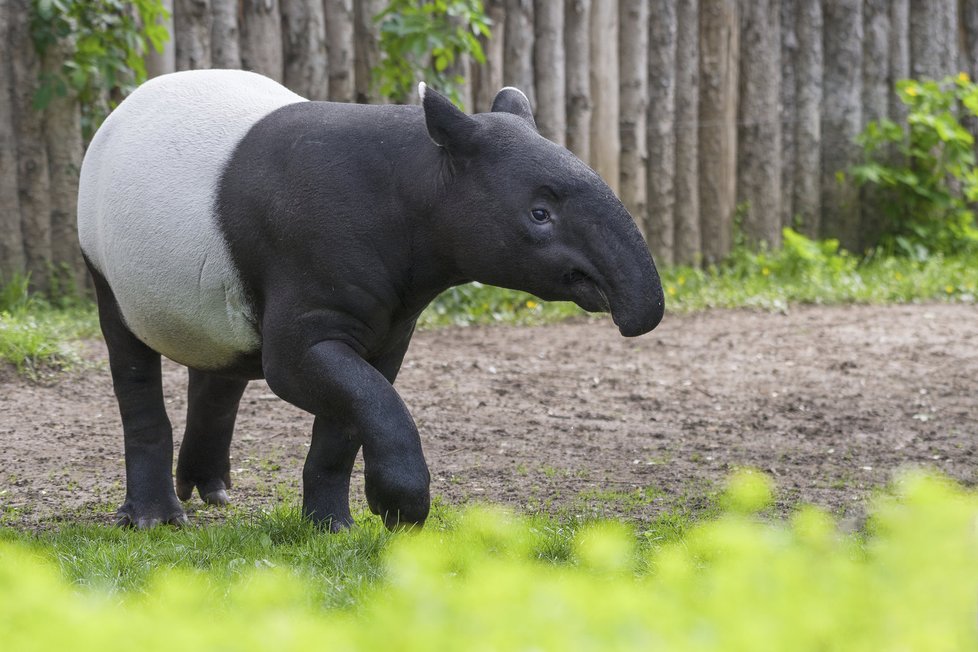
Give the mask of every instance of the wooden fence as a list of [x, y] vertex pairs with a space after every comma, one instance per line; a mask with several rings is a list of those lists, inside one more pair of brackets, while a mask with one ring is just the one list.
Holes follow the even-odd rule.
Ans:
[[[486, 111], [495, 91], [504, 85], [520, 86], [532, 101], [541, 133], [583, 157], [613, 186], [641, 225], [659, 262], [698, 263], [720, 260], [730, 251], [735, 214], [748, 241], [779, 245], [781, 226], [792, 225], [811, 235], [837, 237], [851, 250], [870, 244], [880, 224], [872, 202], [838, 174], [862, 157], [853, 140], [869, 120], [905, 116], [892, 88], [896, 80], [909, 77], [940, 77], [966, 70], [974, 76], [978, 62], [978, 0], [488, 0], [486, 10], [493, 22], [493, 37], [485, 45], [488, 64], [457, 63], [467, 82], [462, 98], [470, 110]], [[368, 102], [381, 101], [371, 86], [370, 71], [379, 59], [378, 28], [372, 18], [387, 4], [382, 0], [164, 0], [172, 14], [170, 47], [147, 61], [151, 75], [188, 68], [241, 67], [267, 74], [311, 99]], [[75, 107], [66, 99], [39, 113], [29, 106], [37, 75], [55, 60], [40, 61], [31, 49], [27, 24], [30, 0], [3, 0], [0, 8], [0, 184], [0, 274], [30, 271], [37, 287], [47, 287], [51, 266], [63, 263], [76, 279], [83, 278], [74, 241], [74, 195], [82, 148]]]

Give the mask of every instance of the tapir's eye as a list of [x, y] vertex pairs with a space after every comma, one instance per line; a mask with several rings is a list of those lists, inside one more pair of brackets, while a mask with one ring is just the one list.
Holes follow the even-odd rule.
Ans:
[[551, 217], [549, 211], [543, 208], [535, 208], [530, 211], [530, 214], [533, 221], [537, 223], [542, 224], [550, 221]]

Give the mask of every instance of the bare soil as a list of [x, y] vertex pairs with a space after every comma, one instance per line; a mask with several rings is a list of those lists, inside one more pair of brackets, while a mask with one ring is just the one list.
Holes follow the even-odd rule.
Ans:
[[[646, 521], [665, 509], [706, 505], [731, 469], [745, 465], [762, 469], [774, 477], [782, 510], [802, 500], [845, 514], [858, 513], [864, 497], [906, 467], [934, 468], [968, 484], [978, 480], [978, 306], [927, 304], [899, 306], [798, 307], [785, 314], [744, 311], [712, 311], [667, 317], [658, 330], [637, 339], [621, 338], [609, 320], [586, 320], [535, 327], [472, 327], [428, 331], [417, 334], [396, 385], [420, 427], [431, 472], [434, 499], [453, 504], [476, 500], [504, 503], [525, 510], [581, 515], [618, 515]], [[32, 382], [0, 368], [0, 519], [7, 525], [42, 529], [64, 521], [110, 522], [125, 493], [122, 436], [102, 342], [85, 343], [86, 366]], [[302, 465], [313, 418], [273, 396], [263, 382], [254, 382], [244, 395], [232, 450], [233, 502], [248, 514], [298, 500]], [[185, 413], [186, 370], [167, 361], [164, 368], [166, 398], [178, 446]], [[219, 510], [204, 507], [196, 496], [187, 509], [198, 522], [222, 518]], [[362, 504], [362, 483], [356, 474], [353, 497]]]

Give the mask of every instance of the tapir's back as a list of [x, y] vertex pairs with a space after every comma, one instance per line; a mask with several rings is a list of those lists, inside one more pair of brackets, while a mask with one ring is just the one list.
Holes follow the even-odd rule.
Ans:
[[158, 77], [137, 89], [110, 115], [94, 137], [83, 162], [79, 189], [78, 220], [80, 244], [88, 260], [109, 281], [129, 329], [148, 345], [178, 362], [200, 368], [217, 369], [258, 348], [259, 340], [254, 321], [243, 298], [239, 276], [233, 265], [213, 211], [222, 173], [235, 147], [257, 121], [280, 107], [306, 100], [269, 79], [243, 71], [210, 70], [181, 72]]

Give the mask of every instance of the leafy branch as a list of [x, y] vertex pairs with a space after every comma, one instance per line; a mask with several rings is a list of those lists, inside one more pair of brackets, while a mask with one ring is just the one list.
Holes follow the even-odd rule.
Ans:
[[43, 58], [53, 48], [63, 48], [66, 54], [60, 68], [44, 70], [34, 102], [35, 108], [44, 109], [55, 96], [76, 95], [83, 108], [86, 131], [90, 134], [114, 105], [147, 77], [144, 58], [149, 46], [160, 52], [170, 36], [160, 21], [168, 15], [159, 0], [33, 0], [31, 28], [35, 48]]
[[974, 207], [978, 200], [978, 180], [973, 137], [961, 122], [959, 115], [978, 117], [978, 86], [964, 72], [941, 80], [904, 80], [896, 83], [896, 93], [909, 110], [906, 124], [899, 124], [886, 119], [869, 123], [857, 141], [864, 149], [867, 160], [849, 171], [860, 185], [874, 185], [888, 189], [882, 200], [889, 221], [881, 243], [884, 251], [923, 259], [934, 253], [951, 254], [978, 247], [978, 231], [975, 227]]
[[407, 100], [418, 81], [424, 80], [461, 106], [460, 89], [465, 80], [454, 68], [459, 56], [468, 55], [477, 63], [485, 63], [485, 55], [478, 37], [490, 37], [490, 20], [486, 15], [481, 0], [436, 0], [432, 2], [419, 2], [415, 0], [391, 0], [386, 9], [374, 18], [380, 25], [380, 47], [383, 57], [373, 72], [380, 93], [394, 101], [403, 102]]

